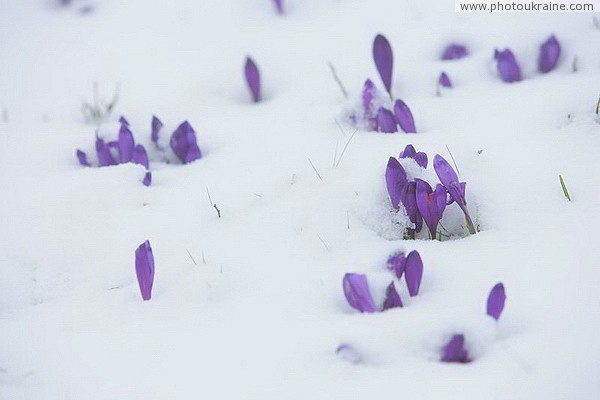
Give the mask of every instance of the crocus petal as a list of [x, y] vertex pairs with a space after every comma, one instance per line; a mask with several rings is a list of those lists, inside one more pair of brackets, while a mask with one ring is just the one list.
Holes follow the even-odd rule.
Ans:
[[150, 186], [152, 182], [152, 173], [149, 171], [148, 170], [145, 174], [144, 178], [142, 182], [144, 185], [145, 186]]
[[405, 133], [417, 133], [412, 113], [410, 109], [402, 100], [398, 99], [394, 105], [394, 112], [397, 121], [400, 126]]
[[368, 78], [363, 85], [362, 94], [362, 102], [364, 117], [369, 127], [374, 131], [377, 127], [377, 113], [375, 109], [374, 100], [378, 97], [377, 89], [373, 82]]
[[120, 123], [124, 125], [129, 126], [129, 122], [128, 121], [124, 116], [120, 116], [119, 121]]
[[542, 44], [540, 48], [540, 52], [538, 62], [538, 68], [540, 72], [545, 73], [549, 72], [555, 68], [557, 64], [560, 57], [561, 52], [561, 48], [559, 42], [553, 34], [547, 41]]
[[96, 142], [96, 149], [98, 157], [100, 167], [107, 166], [116, 165], [117, 163], [111, 154], [109, 146], [105, 144], [103, 140], [97, 137]]
[[159, 118], [155, 116], [152, 117], [151, 128], [151, 141], [157, 144], [159, 139], [159, 133], [163, 126], [163, 124]]
[[384, 85], [388, 93], [391, 95], [391, 90], [393, 66], [393, 53], [389, 42], [382, 34], [378, 34], [375, 39], [373, 45], [373, 57], [378, 71]]
[[377, 311], [376, 307], [370, 293], [366, 276], [362, 274], [346, 273], [343, 279], [343, 286], [344, 294], [350, 306], [361, 312], [365, 312], [372, 313]]
[[401, 299], [395, 287], [394, 282], [391, 282], [388, 288], [387, 286], [385, 299], [383, 305], [382, 311], [385, 311], [389, 309], [394, 308], [403, 307]]
[[261, 101], [261, 93], [260, 74], [258, 69], [254, 61], [249, 57], [246, 60], [244, 69], [246, 81], [251, 93], [254, 102], [257, 102]]
[[497, 283], [492, 289], [488, 297], [487, 302], [487, 314], [492, 317], [496, 320], [498, 320], [504, 308], [506, 297], [504, 286], [502, 283]]
[[184, 121], [174, 132], [170, 140], [170, 145], [173, 151], [182, 162], [186, 164], [201, 158], [202, 154], [197, 144], [196, 137], [196, 133], [188, 121]]
[[392, 112], [380, 106], [377, 113], [377, 124], [379, 132], [388, 133], [393, 133], [397, 132], [397, 126], [396, 120]]
[[88, 160], [87, 155], [86, 153], [79, 149], [77, 149], [76, 154], [77, 157], [79, 162], [82, 166], [91, 166], [91, 165]]
[[420, 179], [415, 179], [416, 185], [416, 198], [417, 206], [429, 230], [432, 239], [436, 239], [437, 226], [443, 215], [446, 204], [446, 189], [441, 185], [437, 185], [435, 191], [433, 191], [430, 185], [426, 182]]
[[465, 46], [457, 44], [450, 44], [444, 51], [441, 58], [443, 60], [450, 60], [459, 59], [467, 56], [468, 52]]
[[510, 49], [506, 49], [502, 51], [495, 50], [495, 54], [494, 56], [497, 61], [497, 68], [500, 76], [503, 81], [509, 83], [516, 82], [522, 80], [521, 70], [518, 64], [514, 55]]
[[397, 159], [393, 157], [390, 157], [387, 164], [385, 176], [388, 193], [393, 207], [398, 209], [404, 187], [408, 182], [406, 173], [404, 169]]
[[126, 124], [121, 124], [118, 137], [118, 141], [119, 159], [120, 163], [125, 163], [130, 162], [133, 156], [134, 145], [134, 140], [133, 136], [131, 132]]
[[451, 88], [452, 86], [451, 80], [450, 79], [448, 75], [444, 72], [442, 72], [438, 80], [440, 86], [448, 88]]
[[414, 158], [416, 162], [419, 166], [423, 168], [427, 168], [428, 162], [428, 157], [426, 153], [422, 152], [418, 152], [415, 156]]
[[143, 145], [139, 144], [135, 146], [132, 158], [132, 163], [143, 165], [147, 170], [149, 167], [149, 163], [147, 154], [145, 149]]
[[412, 181], [405, 185], [401, 197], [401, 201], [410, 220], [415, 226], [415, 231], [411, 232], [411, 236], [414, 240], [414, 232], [419, 232], [422, 230], [423, 220], [422, 216], [418, 208], [416, 196], [416, 182]]
[[415, 249], [408, 254], [406, 261], [405, 277], [407, 285], [408, 290], [411, 297], [418, 295], [423, 274], [423, 263], [419, 253]]
[[444, 346], [441, 359], [442, 362], [455, 363], [468, 363], [471, 361], [468, 356], [466, 349], [464, 348], [465, 340], [464, 335], [460, 334], [457, 334], [452, 336], [448, 343]]
[[416, 151], [416, 150], [412, 144], [408, 144], [403, 151], [399, 154], [399, 158], [414, 158], [417, 152]]
[[137, 278], [143, 300], [146, 301], [151, 299], [151, 295], [154, 277], [154, 269], [155, 271], [154, 259], [152, 249], [148, 240], [147, 240], [138, 247], [135, 253], [135, 262]]
[[398, 279], [402, 279], [401, 278], [405, 270], [406, 264], [406, 258], [403, 252], [398, 252], [393, 254], [388, 258], [387, 263], [387, 268], [393, 271]]

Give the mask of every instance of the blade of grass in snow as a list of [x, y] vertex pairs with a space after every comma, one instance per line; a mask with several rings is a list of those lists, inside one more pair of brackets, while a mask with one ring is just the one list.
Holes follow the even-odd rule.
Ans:
[[564, 194], [568, 201], [572, 201], [569, 192], [567, 188], [564, 180], [562, 176], [562, 175], [559, 174], [559, 180]]
[[332, 63], [330, 62], [328, 62], [329, 67], [332, 73], [334, 79], [338, 85], [343, 94], [345, 98], [348, 98], [348, 93], [340, 79]]

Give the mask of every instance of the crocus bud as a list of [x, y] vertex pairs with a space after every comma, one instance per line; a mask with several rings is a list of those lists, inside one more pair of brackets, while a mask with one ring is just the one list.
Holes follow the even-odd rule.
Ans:
[[382, 34], [378, 34], [375, 39], [373, 45], [373, 56], [375, 64], [385, 88], [391, 97], [391, 91], [393, 67], [393, 53], [389, 42]]
[[401, 299], [395, 287], [394, 282], [391, 282], [388, 288], [387, 286], [385, 299], [383, 305], [382, 312], [392, 308], [399, 308], [403, 307]]
[[116, 165], [117, 163], [111, 153], [109, 146], [105, 144], [103, 140], [97, 137], [96, 140], [96, 149], [98, 157], [100, 167]]
[[458, 44], [450, 44], [444, 51], [441, 57], [442, 60], [450, 60], [459, 59], [468, 56], [468, 52], [465, 46]]
[[415, 179], [416, 185], [416, 200], [418, 209], [430, 232], [431, 239], [436, 239], [437, 226], [443, 215], [446, 205], [446, 189], [440, 184], [436, 185], [435, 191], [433, 191], [430, 185], [426, 182], [420, 179]]
[[398, 209], [404, 187], [408, 182], [406, 173], [404, 169], [397, 159], [393, 157], [390, 157], [387, 164], [385, 176], [388, 193], [393, 207]]
[[87, 155], [86, 153], [79, 149], [77, 149], [76, 154], [77, 157], [79, 162], [82, 166], [91, 166], [91, 165], [88, 160]]
[[361, 312], [373, 313], [377, 311], [377, 307], [375, 305], [370, 293], [366, 276], [362, 274], [346, 273], [343, 279], [343, 286], [344, 294], [350, 306]]
[[409, 230], [409, 234], [412, 239], [416, 238], [415, 237], [415, 232], [419, 232], [422, 230], [423, 220], [422, 216], [418, 208], [416, 197], [416, 181], [412, 181], [405, 185], [401, 197], [401, 201], [410, 220], [415, 226], [415, 228]]
[[397, 132], [396, 121], [394, 114], [390, 111], [382, 107], [379, 107], [377, 115], [377, 123], [379, 131], [385, 133], [393, 133]]
[[444, 72], [442, 72], [438, 80], [439, 85], [443, 87], [450, 88], [452, 87], [452, 84], [450, 79], [448, 75]]
[[408, 254], [406, 261], [405, 277], [407, 285], [408, 290], [411, 297], [418, 295], [423, 274], [423, 263], [419, 253], [415, 249]]
[[254, 102], [261, 102], [261, 91], [260, 74], [258, 69], [254, 61], [249, 57], [246, 60], [244, 69], [246, 81], [251, 93]]
[[377, 112], [374, 101], [378, 97], [377, 89], [373, 82], [368, 78], [363, 85], [362, 94], [362, 104], [364, 117], [370, 129], [375, 130], [377, 129]]
[[410, 109], [402, 100], [398, 99], [394, 105], [394, 112], [396, 119], [402, 130], [406, 133], [417, 133], [412, 113]]
[[147, 240], [138, 247], [135, 253], [135, 262], [137, 279], [139, 284], [141, 294], [144, 301], [150, 300], [154, 277], [154, 259], [152, 249], [148, 240]]
[[389, 257], [387, 261], [387, 268], [393, 271], [398, 279], [400, 279], [404, 273], [406, 265], [406, 258], [403, 252], [396, 252]]
[[518, 64], [514, 55], [510, 49], [506, 49], [502, 51], [495, 50], [494, 56], [497, 62], [497, 68], [500, 76], [503, 81], [509, 83], [516, 82], [522, 80], [521, 70]]
[[149, 171], [148, 170], [145, 174], [144, 178], [142, 182], [144, 185], [145, 186], [150, 186], [152, 182], [152, 173]]
[[119, 159], [120, 163], [125, 163], [130, 162], [133, 156], [134, 145], [134, 140], [133, 136], [131, 132], [126, 124], [121, 124], [118, 137], [118, 143]]
[[133, 163], [143, 165], [147, 170], [149, 167], [149, 163], [147, 154], [145, 149], [143, 145], [139, 144], [135, 146], [133, 153], [132, 160], [131, 160]]
[[449, 363], [468, 363], [472, 361], [468, 358], [468, 354], [464, 346], [465, 344], [465, 340], [464, 335], [460, 334], [456, 334], [451, 337], [448, 343], [444, 347], [442, 353], [441, 361]]
[[427, 154], [423, 152], [417, 152], [412, 144], [408, 144], [403, 151], [399, 154], [399, 158], [410, 158], [414, 159], [419, 166], [423, 168], [427, 168], [428, 160]]
[[488, 297], [487, 302], [487, 314], [492, 317], [496, 320], [498, 320], [504, 308], [506, 297], [504, 286], [502, 283], [497, 283], [492, 289]]
[[201, 152], [197, 144], [196, 137], [196, 133], [188, 121], [184, 121], [173, 133], [170, 140], [170, 145], [173, 151], [180, 160], [185, 164], [186, 164], [201, 158]]
[[558, 41], [553, 34], [547, 41], [542, 44], [540, 48], [540, 52], [538, 62], [538, 68], [540, 72], [545, 73], [549, 72], [554, 69], [557, 65], [561, 53], [561, 49], [560, 45]]
[[151, 128], [151, 140], [156, 144], [158, 143], [159, 139], [159, 133], [163, 126], [163, 124], [159, 118], [155, 116], [152, 117]]

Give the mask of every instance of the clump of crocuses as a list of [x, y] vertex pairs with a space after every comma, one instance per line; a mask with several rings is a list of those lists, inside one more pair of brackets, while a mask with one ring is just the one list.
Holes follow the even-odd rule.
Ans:
[[147, 240], [137, 248], [135, 252], [135, 265], [136, 273], [141, 295], [143, 300], [147, 301], [151, 299], [152, 290], [154, 279], [155, 267], [152, 249], [148, 240]]

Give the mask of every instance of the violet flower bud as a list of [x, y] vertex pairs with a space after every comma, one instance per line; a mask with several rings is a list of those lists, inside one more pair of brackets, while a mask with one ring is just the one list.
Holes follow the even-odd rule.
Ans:
[[146, 187], [150, 186], [152, 182], [152, 173], [149, 171], [148, 170], [145, 174], [144, 178], [142, 182]]
[[494, 56], [497, 61], [497, 68], [500, 76], [503, 81], [509, 83], [520, 81], [522, 80], [521, 70], [518, 64], [514, 55], [510, 49], [506, 49], [502, 51], [495, 50]]
[[397, 132], [397, 126], [396, 119], [393, 113], [383, 107], [379, 107], [377, 114], [377, 124], [379, 132], [388, 133], [393, 133]]
[[154, 272], [155, 268], [154, 263], [154, 259], [152, 249], [148, 240], [147, 240], [138, 247], [135, 253], [135, 262], [137, 279], [139, 284], [141, 294], [144, 301], [150, 300], [154, 277]]
[[110, 151], [109, 145], [105, 144], [103, 140], [97, 137], [96, 140], [96, 149], [98, 157], [100, 167], [116, 165], [117, 163], [112, 155]]
[[468, 363], [472, 361], [468, 358], [468, 354], [464, 346], [465, 342], [464, 335], [460, 334], [454, 334], [444, 348], [442, 354], [441, 361], [449, 363]]
[[547, 41], [542, 44], [540, 48], [540, 52], [538, 62], [538, 68], [540, 72], [545, 73], [549, 72], [556, 68], [561, 52], [561, 47], [558, 41], [553, 34]]
[[399, 308], [403, 307], [401, 299], [395, 287], [394, 282], [391, 282], [388, 288], [387, 286], [385, 299], [383, 305], [382, 312], [392, 308]]
[[406, 258], [403, 252], [400, 251], [390, 255], [387, 261], [387, 268], [393, 271], [398, 279], [400, 279], [404, 273], [406, 265]]
[[423, 152], [416, 152], [416, 150], [412, 144], [408, 144], [402, 152], [400, 153], [399, 158], [411, 158], [415, 160], [419, 166], [423, 168], [427, 168], [428, 160], [427, 154]]
[[497, 283], [492, 289], [488, 297], [487, 302], [487, 314], [492, 317], [496, 320], [498, 320], [504, 308], [506, 297], [504, 286], [502, 283]]
[[362, 94], [362, 102], [364, 117], [368, 125], [371, 130], [377, 130], [377, 111], [375, 110], [375, 106], [374, 101], [377, 97], [377, 89], [373, 82], [368, 78], [363, 85]]
[[415, 249], [408, 254], [406, 259], [405, 278], [408, 290], [411, 297], [418, 295], [423, 274], [423, 263], [419, 253]]
[[406, 133], [417, 133], [412, 113], [410, 109], [402, 100], [398, 99], [394, 105], [394, 112], [396, 119], [402, 130]]
[[404, 187], [408, 182], [406, 173], [404, 169], [397, 159], [393, 157], [390, 157], [386, 168], [385, 176], [388, 193], [393, 207], [398, 210]]
[[147, 170], [149, 167], [149, 163], [147, 154], [145, 149], [143, 145], [139, 144], [135, 146], [132, 157], [132, 161], [133, 163], [143, 165]]
[[151, 125], [151, 141], [158, 145], [160, 129], [161, 130], [163, 126], [163, 125], [162, 121], [157, 117], [153, 115]]
[[443, 87], [450, 88], [453, 86], [449, 77], [445, 72], [442, 72], [438, 80], [439, 85]]
[[344, 294], [350, 306], [361, 312], [373, 313], [377, 311], [377, 307], [375, 305], [370, 293], [366, 276], [363, 274], [348, 273], [344, 275], [343, 282], [343, 286]]
[[422, 230], [423, 221], [423, 217], [419, 211], [416, 196], [416, 181], [412, 181], [405, 185], [401, 197], [401, 201], [410, 220], [415, 226], [414, 230], [413, 228], [409, 229], [409, 234], [412, 239], [414, 239], [417, 233]]
[[254, 102], [261, 102], [261, 91], [260, 74], [258, 69], [254, 61], [249, 57], [246, 60], [244, 69], [246, 81], [251, 93]]
[[124, 163], [130, 162], [133, 156], [134, 145], [134, 140], [133, 136], [131, 132], [126, 124], [121, 124], [118, 137], [119, 162]]
[[77, 149], [76, 154], [77, 157], [80, 164], [80, 165], [85, 166], [91, 166], [91, 165], [88, 160], [87, 155], [86, 153], [79, 149]]
[[392, 98], [391, 90], [393, 67], [393, 54], [391, 46], [385, 36], [378, 34], [375, 38], [373, 45], [373, 56], [377, 69], [385, 88]]
[[433, 191], [430, 185], [426, 182], [420, 179], [415, 179], [416, 185], [416, 200], [418, 209], [430, 232], [431, 239], [436, 239], [437, 226], [443, 215], [446, 205], [446, 189], [440, 184], [436, 185], [435, 191]]
[[180, 160], [185, 164], [192, 162], [202, 157], [201, 152], [197, 144], [196, 137], [196, 133], [188, 121], [184, 121], [173, 133], [170, 140], [170, 145], [173, 151]]
[[444, 51], [441, 57], [442, 60], [453, 60], [463, 58], [469, 55], [466, 47], [462, 45], [456, 44], [450, 44]]

